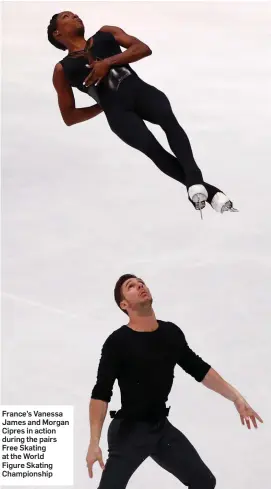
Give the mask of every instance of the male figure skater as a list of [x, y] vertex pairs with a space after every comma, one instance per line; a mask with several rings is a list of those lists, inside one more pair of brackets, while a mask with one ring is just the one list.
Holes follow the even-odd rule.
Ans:
[[[129, 317], [129, 323], [114, 331], [106, 340], [103, 346], [98, 370], [97, 381], [93, 389], [90, 404], [90, 417], [91, 437], [86, 460], [90, 477], [93, 476], [93, 465], [97, 460], [103, 470], [99, 489], [124, 489], [132, 475], [144, 460], [149, 456], [163, 468], [169, 472], [190, 489], [213, 489], [216, 484], [216, 479], [187, 438], [167, 420], [169, 409], [166, 404], [173, 382], [174, 367], [176, 363], [199, 382], [233, 402], [240, 415], [241, 421], [250, 429], [250, 422], [257, 428], [257, 421], [263, 422], [259, 415], [254, 411], [240, 393], [223, 379], [211, 366], [191, 350], [181, 329], [173, 323], [157, 320], [152, 306], [153, 300], [149, 289], [143, 281], [134, 275], [127, 274], [120, 277], [115, 286], [115, 299], [118, 305]], [[121, 408], [118, 412], [110, 411], [112, 419], [108, 432], [109, 455], [105, 467], [99, 444], [103, 424], [111, 397], [115, 379], [118, 379], [121, 395]]]
[[[202, 174], [194, 159], [189, 139], [177, 120], [166, 95], [161, 91], [143, 81], [129, 65], [130, 64], [152, 54], [151, 48], [135, 37], [127, 34], [121, 28], [112, 26], [102, 26], [87, 42], [84, 36], [85, 30], [83, 22], [75, 13], [65, 11], [53, 16], [48, 27], [48, 40], [57, 48], [68, 52], [67, 56], [56, 64], [53, 75], [53, 83], [57, 93], [59, 108], [65, 123], [69, 126], [92, 118], [103, 112], [112, 131], [127, 144], [148, 156], [160, 170], [186, 186], [189, 199], [197, 210], [203, 210], [206, 200], [217, 212], [234, 211], [233, 205], [229, 198], [216, 187], [204, 182]], [[171, 149], [175, 156], [166, 151], [159, 143], [144, 122], [144, 120], [160, 125], [165, 132]], [[97, 103], [87, 108], [76, 108], [73, 87], [91, 96]], [[120, 46], [127, 49], [122, 52]]]

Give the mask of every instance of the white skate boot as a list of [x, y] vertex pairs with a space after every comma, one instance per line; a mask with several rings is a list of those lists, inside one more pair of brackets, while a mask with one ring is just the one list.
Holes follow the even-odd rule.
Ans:
[[221, 192], [217, 192], [214, 196], [211, 202], [211, 206], [216, 212], [223, 213], [226, 211], [235, 212], [239, 212], [238, 210], [233, 207], [233, 204], [226, 195]]
[[205, 207], [207, 198], [208, 198], [208, 193], [205, 187], [201, 184], [195, 184], [197, 185], [192, 185], [188, 190], [188, 195], [194, 206], [196, 210], [200, 210], [201, 215], [201, 219], [203, 218], [202, 215], [202, 209]]

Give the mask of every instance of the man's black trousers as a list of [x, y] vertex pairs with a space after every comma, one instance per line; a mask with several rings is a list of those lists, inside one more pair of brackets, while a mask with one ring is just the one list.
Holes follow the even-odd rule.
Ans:
[[150, 457], [164, 469], [172, 474], [181, 482], [190, 489], [213, 489], [216, 484], [216, 480], [214, 476], [202, 460], [193, 446], [186, 437], [165, 418], [157, 422], [128, 421], [116, 418], [112, 420], [108, 430], [108, 449], [109, 455], [103, 471], [100, 484], [98, 489], [125, 489], [132, 475], [146, 458]]

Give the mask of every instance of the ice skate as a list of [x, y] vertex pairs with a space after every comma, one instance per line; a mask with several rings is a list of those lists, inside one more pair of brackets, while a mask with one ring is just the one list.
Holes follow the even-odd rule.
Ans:
[[195, 185], [192, 185], [188, 190], [188, 195], [196, 210], [199, 210], [201, 215], [201, 219], [203, 219], [202, 213], [202, 209], [205, 207], [207, 198], [208, 198], [208, 193], [206, 189], [203, 185], [199, 184]]
[[232, 202], [226, 195], [221, 192], [217, 192], [214, 196], [211, 202], [211, 205], [213, 209], [217, 212], [222, 213], [222, 214], [227, 211], [234, 212], [239, 212], [238, 209], [234, 208]]

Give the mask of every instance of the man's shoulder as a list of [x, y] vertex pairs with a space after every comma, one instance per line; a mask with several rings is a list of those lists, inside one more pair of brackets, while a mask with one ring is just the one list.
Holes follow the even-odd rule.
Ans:
[[159, 319], [158, 322], [159, 324], [166, 333], [173, 335], [185, 336], [182, 330], [175, 322], [162, 320]]
[[112, 344], [118, 341], [122, 338], [124, 337], [125, 331], [125, 326], [122, 326], [116, 329], [112, 332], [109, 335], [106, 339], [105, 341], [108, 343]]
[[180, 330], [180, 328], [175, 322], [171, 321], [158, 319], [158, 323], [164, 328], [167, 328], [171, 330], [176, 330], [176, 329]]

